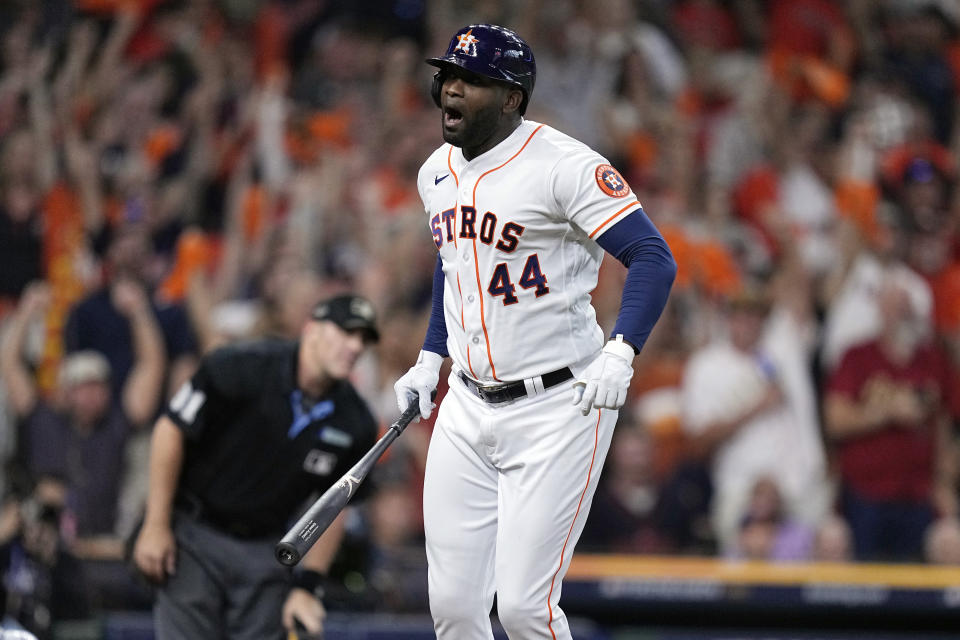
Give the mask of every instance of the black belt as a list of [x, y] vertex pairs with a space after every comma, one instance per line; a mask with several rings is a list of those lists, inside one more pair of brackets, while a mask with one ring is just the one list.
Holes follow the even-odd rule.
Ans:
[[197, 496], [180, 491], [176, 496], [175, 505], [177, 512], [229, 536], [240, 539], [258, 539], [270, 537], [279, 537], [283, 535], [283, 529], [278, 530], [275, 524], [265, 525], [220, 516], [207, 508]]
[[[521, 381], [510, 382], [493, 385], [483, 385], [472, 379], [461, 371], [459, 377], [473, 394], [490, 404], [498, 404], [522, 398], [528, 395], [525, 383]], [[571, 371], [567, 366], [540, 376], [544, 389], [553, 387], [574, 377]]]

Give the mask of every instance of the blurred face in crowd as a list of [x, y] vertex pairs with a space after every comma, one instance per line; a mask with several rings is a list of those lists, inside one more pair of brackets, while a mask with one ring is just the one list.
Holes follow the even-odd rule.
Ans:
[[32, 183], [24, 181], [25, 182], [11, 182], [3, 187], [2, 203], [4, 212], [13, 223], [23, 223], [28, 221], [37, 209], [37, 195], [36, 190]]
[[636, 484], [646, 484], [652, 480], [652, 461], [653, 457], [652, 444], [649, 436], [642, 427], [628, 423], [618, 426], [614, 436], [615, 440], [615, 446], [611, 447], [611, 467], [617, 476]]
[[911, 357], [923, 339], [925, 331], [924, 323], [917, 317], [912, 306], [909, 294], [903, 284], [888, 279], [881, 285], [877, 300], [880, 313], [882, 330], [881, 339], [895, 357]]
[[945, 216], [944, 204], [945, 198], [945, 188], [942, 181], [938, 178], [931, 178], [927, 180], [909, 182], [904, 187], [904, 204], [910, 213], [915, 224], [922, 229], [929, 230], [936, 230]]
[[766, 522], [772, 522], [780, 519], [782, 507], [781, 496], [779, 489], [775, 481], [766, 475], [756, 480], [748, 508], [750, 518]]
[[66, 401], [68, 411], [73, 418], [75, 425], [81, 428], [91, 428], [107, 413], [111, 399], [111, 391], [107, 381], [89, 380], [69, 385], [66, 390]]
[[876, 224], [870, 237], [870, 245], [876, 256], [881, 260], [885, 262], [899, 257], [903, 251], [905, 243], [905, 238], [895, 219], [890, 215], [881, 211], [876, 220]]
[[0, 157], [0, 171], [5, 179], [13, 183], [23, 183], [33, 181], [36, 170], [36, 141], [33, 134], [27, 129], [21, 128], [13, 131], [5, 136]]
[[414, 502], [406, 485], [394, 486], [390, 485], [377, 491], [370, 505], [370, 516], [372, 533], [379, 547], [388, 549], [396, 547], [410, 541], [416, 534], [416, 523], [413, 517], [419, 507]]
[[766, 318], [766, 311], [763, 307], [748, 305], [736, 305], [730, 310], [728, 323], [730, 340], [737, 349], [744, 350], [751, 350], [760, 338], [762, 334]]
[[903, 185], [899, 200], [912, 227], [923, 232], [940, 232], [947, 219], [947, 184], [939, 170], [924, 158], [917, 158], [908, 165], [904, 172]]
[[108, 250], [108, 259], [115, 275], [124, 275], [141, 282], [146, 276], [147, 264], [152, 253], [152, 249], [148, 232], [144, 224], [128, 224], [117, 230]]
[[762, 476], [756, 480], [750, 498], [739, 535], [739, 542], [741, 550], [745, 557], [758, 559], [767, 558], [773, 549], [777, 532], [781, 522], [782, 506], [780, 493], [777, 484], [768, 476]]

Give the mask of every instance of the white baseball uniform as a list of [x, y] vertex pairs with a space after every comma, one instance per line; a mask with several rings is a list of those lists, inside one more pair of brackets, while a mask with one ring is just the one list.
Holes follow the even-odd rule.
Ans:
[[[500, 144], [468, 162], [460, 149], [445, 143], [422, 166], [417, 180], [430, 228], [442, 259], [447, 347], [453, 362], [449, 391], [439, 409], [426, 467], [424, 507], [431, 607], [439, 637], [460, 640], [492, 638], [488, 613], [496, 591], [499, 619], [513, 638], [571, 638], [565, 617], [558, 605], [561, 583], [588, 512], [617, 417], [617, 410], [594, 409], [585, 417], [570, 401], [574, 379], [599, 355], [606, 341], [589, 300], [604, 252], [594, 239], [640, 206], [635, 195], [608, 161], [585, 145], [548, 126], [526, 120]], [[461, 373], [486, 386], [523, 380], [526, 397], [493, 405], [477, 396], [460, 377]], [[575, 377], [545, 389], [540, 376], [568, 367]]]

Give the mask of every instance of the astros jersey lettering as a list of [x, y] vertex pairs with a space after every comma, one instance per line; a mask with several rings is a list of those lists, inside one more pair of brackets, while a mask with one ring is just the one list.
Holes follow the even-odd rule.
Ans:
[[604, 251], [593, 240], [641, 205], [620, 174], [602, 156], [580, 142], [544, 124], [525, 120], [500, 145], [468, 162], [459, 148], [446, 144], [437, 149], [420, 168], [418, 186], [428, 217], [428, 224], [441, 257], [445, 279], [444, 303], [449, 353], [456, 367], [483, 382], [513, 381], [533, 377], [568, 365], [575, 369], [596, 355], [606, 341], [588, 297], [595, 285]]

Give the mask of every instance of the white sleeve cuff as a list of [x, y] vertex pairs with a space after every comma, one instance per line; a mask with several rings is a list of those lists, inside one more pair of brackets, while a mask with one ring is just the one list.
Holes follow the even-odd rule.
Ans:
[[434, 352], [425, 350], [421, 350], [416, 363], [418, 365], [423, 365], [434, 371], [439, 372], [443, 362], [444, 357]]
[[632, 346], [622, 341], [622, 336], [618, 335], [617, 339], [611, 340], [607, 342], [603, 349], [604, 352], [615, 355], [632, 364], [634, 358], [636, 354]]

